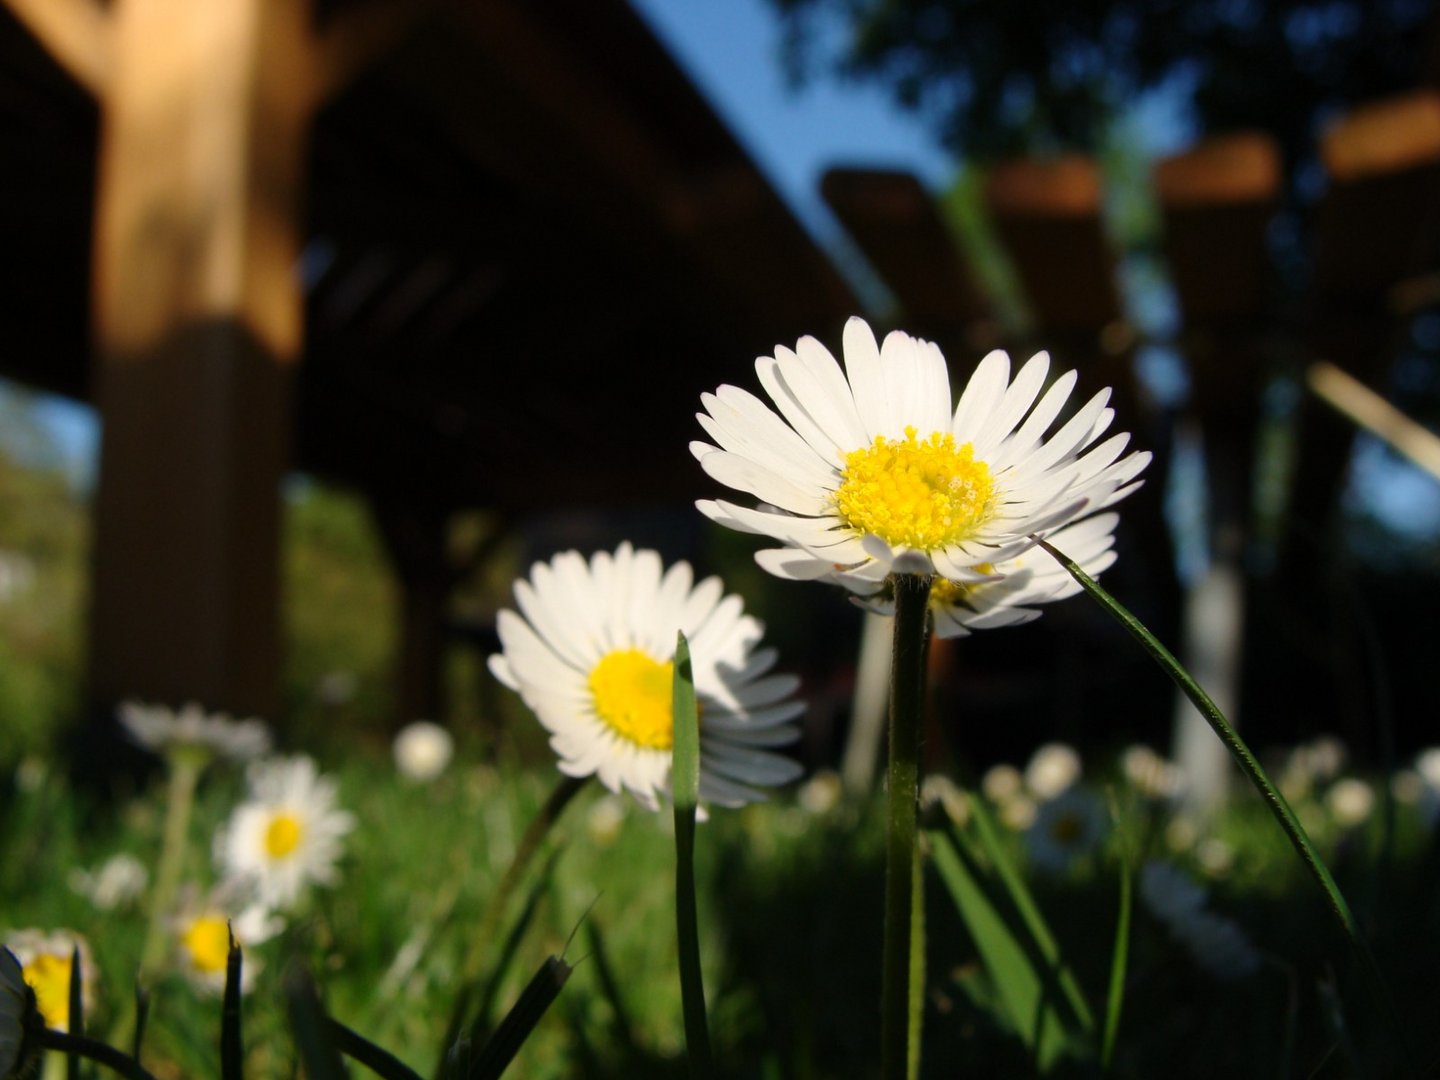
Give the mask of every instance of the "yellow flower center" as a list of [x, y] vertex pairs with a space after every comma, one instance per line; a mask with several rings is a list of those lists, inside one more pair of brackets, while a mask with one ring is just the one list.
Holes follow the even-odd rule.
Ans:
[[34, 990], [38, 1007], [47, 1027], [61, 1031], [68, 1031], [69, 1001], [72, 961], [71, 957], [44, 953], [37, 956], [22, 968], [23, 978]]
[[265, 831], [264, 843], [266, 854], [273, 859], [282, 859], [292, 854], [299, 845], [303, 835], [303, 826], [300, 820], [292, 814], [281, 812], [273, 817]]
[[229, 952], [229, 930], [226, 918], [219, 915], [203, 915], [194, 919], [184, 931], [181, 940], [194, 968], [203, 973], [209, 974], [225, 970]]
[[[958, 582], [936, 576], [932, 581], [930, 596], [931, 606], [968, 606], [968, 598], [980, 583], [972, 582], [966, 583]], [[974, 570], [983, 574], [991, 574], [995, 571], [993, 565], [988, 563], [975, 564]]]
[[957, 448], [952, 434], [935, 432], [922, 441], [913, 427], [906, 427], [904, 440], [894, 441], [878, 435], [871, 446], [847, 454], [834, 504], [843, 523], [860, 534], [873, 533], [892, 546], [930, 551], [950, 546], [973, 535], [989, 514], [993, 486], [988, 464], [974, 459], [973, 444], [967, 443]]
[[673, 746], [673, 662], [660, 663], [636, 648], [612, 651], [604, 656], [591, 672], [588, 681], [597, 714], [618, 735], [641, 747], [668, 750]]
[[1084, 831], [1082, 820], [1078, 814], [1066, 813], [1058, 816], [1051, 822], [1049, 832], [1052, 840], [1061, 846], [1068, 847], [1076, 845], [1081, 839]]

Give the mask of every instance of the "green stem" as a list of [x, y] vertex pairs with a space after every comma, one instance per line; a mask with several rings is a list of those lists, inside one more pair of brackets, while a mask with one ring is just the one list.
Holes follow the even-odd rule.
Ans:
[[197, 784], [204, 762], [193, 754], [180, 752], [168, 755], [169, 777], [162, 848], [156, 872], [155, 886], [152, 893], [147, 931], [141, 953], [139, 970], [141, 979], [148, 984], [162, 965], [166, 955], [168, 942], [167, 923], [171, 917], [183, 870], [189, 826]]
[[1329, 909], [1374, 982], [1379, 996], [1388, 1006], [1388, 992], [1374, 956], [1362, 936], [1354, 916], [1327, 867], [1291, 808], [1248, 747], [1208, 695], [1158, 639], [1135, 617], [1082, 570], [1077, 564], [1044, 540], [1037, 538], [1038, 544], [1061, 564], [1082, 587], [1110, 614], [1120, 622], [1142, 647], [1185, 693], [1227, 748], [1239, 767], [1256, 789], [1325, 896]]
[[895, 601], [887, 787], [885, 907], [882, 984], [882, 1076], [887, 1080], [907, 1080], [913, 1050], [918, 1058], [919, 1024], [912, 1034], [910, 964], [917, 824], [920, 738], [925, 686], [925, 660], [928, 643], [927, 612], [931, 577], [904, 573], [891, 578]]
[[522, 836], [512, 859], [483, 912], [477, 933], [472, 941], [464, 971], [465, 981], [473, 980], [479, 976], [490, 946], [510, 900], [534, 857], [541, 847], [549, 831], [573, 798], [583, 787], [588, 777], [565, 777], [555, 787]]

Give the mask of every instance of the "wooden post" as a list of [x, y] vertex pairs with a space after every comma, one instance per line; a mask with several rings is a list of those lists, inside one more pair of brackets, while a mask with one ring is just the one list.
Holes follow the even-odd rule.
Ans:
[[112, 66], [104, 96], [94, 259], [95, 398], [103, 418], [102, 460], [96, 508], [91, 651], [91, 695], [100, 707], [129, 696], [177, 704], [192, 697], [211, 707], [275, 717], [279, 703], [278, 534], [280, 481], [288, 461], [293, 368], [302, 339], [298, 211], [309, 94], [305, 77], [308, 5], [289, 0], [121, 0], [110, 8]]

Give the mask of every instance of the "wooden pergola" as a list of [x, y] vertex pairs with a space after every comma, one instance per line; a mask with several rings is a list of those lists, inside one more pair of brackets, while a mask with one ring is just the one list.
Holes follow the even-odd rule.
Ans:
[[274, 715], [278, 705], [278, 532], [282, 475], [297, 467], [364, 492], [376, 508], [405, 592], [402, 710], [420, 716], [438, 706], [438, 645], [449, 584], [444, 528], [456, 509], [480, 506], [518, 513], [549, 506], [676, 502], [695, 497], [698, 474], [686, 451], [700, 391], [743, 375], [750, 358], [805, 332], [830, 333], [856, 306], [850, 292], [667, 53], [622, 0], [313, 0], [3, 0], [0, 5], [0, 191], [4, 198], [0, 291], [3, 374], [94, 403], [103, 421], [92, 590], [90, 694], [100, 709], [124, 695]]

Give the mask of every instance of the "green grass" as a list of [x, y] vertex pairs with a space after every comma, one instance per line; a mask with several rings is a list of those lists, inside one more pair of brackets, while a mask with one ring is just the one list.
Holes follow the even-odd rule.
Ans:
[[[464, 757], [430, 786], [403, 783], [383, 756], [361, 748], [320, 760], [339, 780], [342, 803], [357, 816], [338, 887], [320, 891], [281, 937], [246, 951], [246, 965], [262, 967], [245, 1004], [246, 1076], [292, 1076], [296, 1069], [280, 980], [289, 962], [300, 961], [312, 972], [329, 1013], [425, 1075], [434, 1074], [473, 932], [525, 826], [559, 778], [545, 763], [489, 765]], [[878, 1067], [883, 838], [879, 800], [811, 814], [789, 796], [737, 812], [718, 810], [697, 830], [696, 867], [702, 959], [717, 1075], [846, 1078], [874, 1075]], [[1198, 968], [1136, 899], [1114, 1076], [1279, 1076], [1362, 1072], [1341, 1057], [1327, 1000], [1334, 997], [1363, 1065], [1395, 1066], [1384, 1021], [1367, 1001], [1320, 897], [1258, 801], [1244, 792], [1205, 836], [1223, 840], [1234, 853], [1225, 875], [1206, 879], [1213, 908], [1238, 922], [1267, 959], [1258, 974], [1237, 983], [1219, 982]], [[551, 834], [552, 861], [538, 858], [498, 936], [507, 934], [527, 893], [535, 895], [535, 909], [494, 998], [496, 1022], [548, 956], [561, 955], [576, 969], [506, 1075], [529, 1078], [686, 1076], [674, 905], [674, 848], [671, 817], [627, 804], [619, 829], [606, 830], [596, 784], [574, 801]], [[126, 850], [151, 864], [159, 848], [163, 784], [155, 783], [113, 807], [91, 804], [53, 773], [39, 787], [0, 792], [0, 928], [71, 927], [89, 936], [101, 977], [90, 1030], [103, 1034], [128, 996], [146, 919], [139, 908], [100, 912], [67, 885], [68, 872]], [[1432, 974], [1440, 957], [1440, 913], [1434, 844], [1415, 808], [1401, 806], [1388, 848], [1378, 815], [1355, 831], [1324, 825], [1317, 801], [1296, 805], [1317, 820], [1316, 840], [1348, 895], [1391, 984], [1399, 1023], [1422, 1062], [1435, 1052], [1424, 1033], [1438, 999]], [[1022, 1039], [1008, 1028], [983, 958], [933, 866], [926, 867], [927, 981], [922, 1076], [1017, 1076], [1033, 1068]], [[1104, 1016], [1117, 912], [1117, 838], [1058, 877], [1027, 869], [1023, 836], [1002, 828], [999, 841], [1014, 860], [1093, 1014]], [[220, 1003], [173, 976], [154, 988], [145, 1062], [158, 1078], [217, 1076]], [[209, 883], [209, 838], [243, 792], [238, 772], [216, 765], [199, 787], [187, 879]], [[1203, 877], [1194, 849], [1173, 856], [1165, 846], [1166, 812], [1119, 787], [1125, 847], [1143, 857], [1172, 857]], [[1060, 1056], [1051, 1075], [1097, 1075], [1095, 1057]], [[407, 972], [392, 969], [407, 946], [414, 962]], [[487, 958], [500, 955], [500, 940], [483, 946]]]

